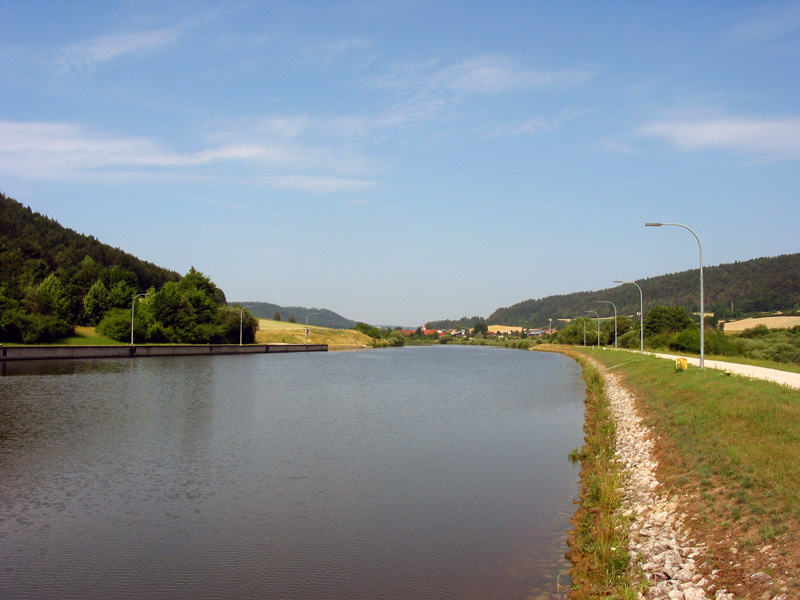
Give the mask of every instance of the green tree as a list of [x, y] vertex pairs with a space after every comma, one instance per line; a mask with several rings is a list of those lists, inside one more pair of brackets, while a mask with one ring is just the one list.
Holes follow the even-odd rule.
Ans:
[[108, 295], [108, 291], [102, 281], [98, 279], [91, 287], [83, 299], [83, 310], [85, 322], [91, 325], [96, 325], [102, 318], [109, 308]]
[[[131, 325], [131, 315], [130, 310], [120, 309], [109, 310], [95, 328], [98, 332], [105, 336], [120, 342], [130, 341]], [[140, 312], [137, 310], [134, 329], [135, 336], [134, 341], [139, 342], [145, 341], [146, 335], [146, 330]]]
[[488, 325], [484, 322], [476, 322], [473, 328], [472, 332], [474, 336], [482, 335], [484, 336], [488, 335]]
[[259, 320], [246, 309], [242, 312], [239, 306], [235, 305], [231, 307], [220, 306], [218, 309], [220, 328], [220, 342], [229, 343], [239, 343], [239, 336], [240, 316], [242, 327], [242, 342], [246, 344], [254, 343], [256, 333], [259, 328]]
[[670, 334], [680, 332], [690, 328], [694, 326], [694, 322], [686, 309], [681, 306], [656, 306], [649, 311], [645, 318], [644, 325], [645, 336], [652, 336], [665, 333]]
[[354, 328], [354, 329], [363, 333], [374, 339], [381, 339], [381, 334], [380, 329], [362, 322], [358, 322]]
[[28, 297], [28, 306], [29, 312], [62, 317], [66, 315], [68, 307], [68, 300], [65, 288], [58, 276], [52, 273], [40, 283], [29, 290]]
[[193, 321], [192, 316], [193, 310], [191, 305], [183, 294], [178, 284], [174, 282], [168, 282], [150, 298], [149, 305], [150, 313], [157, 324], [156, 329], [159, 333], [167, 341], [176, 343], [185, 341], [194, 337], [192, 330]]
[[118, 308], [122, 309], [130, 307], [132, 299], [137, 295], [138, 290], [129, 283], [129, 281], [121, 279], [115, 282], [111, 288], [108, 288], [107, 303], [109, 308]]

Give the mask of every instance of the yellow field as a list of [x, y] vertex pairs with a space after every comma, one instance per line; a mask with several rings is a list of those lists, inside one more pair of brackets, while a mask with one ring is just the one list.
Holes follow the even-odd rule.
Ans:
[[309, 335], [306, 340], [305, 333], [306, 326], [301, 323], [292, 323], [259, 318], [259, 329], [256, 333], [256, 343], [302, 343], [325, 344], [332, 348], [339, 347], [362, 347], [369, 346], [371, 341], [370, 337], [358, 331], [333, 329], [309, 325]]
[[495, 325], [491, 325], [487, 327], [489, 332], [498, 333], [502, 333], [504, 334], [512, 331], [515, 332], [522, 332], [522, 327], [507, 326]]
[[774, 317], [751, 318], [738, 321], [724, 323], [724, 332], [738, 332], [761, 325], [764, 325], [770, 328], [788, 328], [800, 325], [800, 317], [784, 316], [778, 316]]

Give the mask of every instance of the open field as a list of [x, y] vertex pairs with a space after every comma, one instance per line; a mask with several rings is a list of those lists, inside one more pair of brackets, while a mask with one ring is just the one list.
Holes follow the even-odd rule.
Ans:
[[509, 326], [495, 325], [488, 325], [488, 331], [494, 333], [502, 333], [504, 334], [510, 332], [518, 332], [518, 333], [522, 331], [522, 327]]
[[794, 316], [777, 316], [773, 317], [751, 318], [738, 321], [728, 322], [724, 323], [724, 331], [728, 333], [744, 331], [746, 329], [754, 328], [760, 325], [764, 325], [772, 329], [777, 328], [788, 328], [800, 325], [800, 317]]
[[340, 347], [346, 348], [351, 347], [365, 347], [371, 344], [372, 338], [358, 331], [334, 329], [309, 325], [309, 335], [307, 340], [305, 336], [306, 324], [285, 322], [266, 319], [259, 319], [259, 329], [256, 333], [256, 343], [303, 343], [326, 344], [331, 348]]

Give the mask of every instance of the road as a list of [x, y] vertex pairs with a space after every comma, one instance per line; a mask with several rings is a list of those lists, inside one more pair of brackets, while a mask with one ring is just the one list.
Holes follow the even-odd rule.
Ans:
[[[760, 379], [776, 382], [796, 389], [800, 389], [800, 373], [795, 373], [784, 371], [749, 365], [705, 359], [705, 367], [709, 369], [716, 369], [726, 371], [751, 378]], [[648, 353], [661, 358], [674, 360], [681, 357], [675, 355], [656, 353]], [[700, 361], [699, 358], [692, 358], [686, 357], [690, 365], [699, 366]]]

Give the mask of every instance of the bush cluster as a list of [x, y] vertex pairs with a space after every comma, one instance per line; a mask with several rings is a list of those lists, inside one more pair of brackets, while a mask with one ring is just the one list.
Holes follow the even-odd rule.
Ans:
[[133, 312], [133, 335], [135, 343], [238, 343], [240, 336], [240, 322], [242, 343], [253, 343], [258, 326], [258, 320], [248, 312], [236, 307], [229, 307], [219, 299], [218, 289], [207, 277], [193, 268], [178, 282], [167, 282], [158, 292], [152, 289], [130, 309], [115, 309], [107, 312], [97, 327], [98, 332], [117, 341], [129, 341], [131, 336], [131, 320]]
[[[707, 328], [705, 334], [705, 350], [708, 354], [722, 356], [736, 356], [778, 362], [800, 364], [800, 326], [786, 329], [771, 329], [761, 325], [738, 334], [727, 334], [719, 330]], [[646, 348], [653, 350], [662, 350], [700, 354], [700, 327], [682, 307], [654, 307], [646, 317], [644, 325]], [[577, 318], [556, 335], [555, 342], [579, 346], [583, 343], [585, 326], [587, 346], [597, 344], [597, 330], [590, 319]], [[640, 329], [638, 323], [631, 323], [629, 319], [617, 341], [619, 348], [635, 349], [640, 347]], [[613, 322], [610, 331], [606, 320], [601, 326], [600, 344], [613, 345]]]

